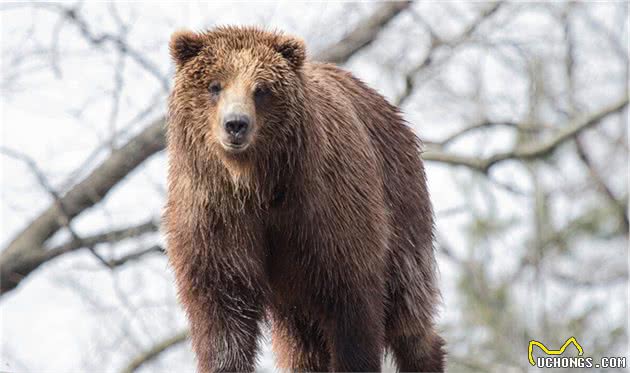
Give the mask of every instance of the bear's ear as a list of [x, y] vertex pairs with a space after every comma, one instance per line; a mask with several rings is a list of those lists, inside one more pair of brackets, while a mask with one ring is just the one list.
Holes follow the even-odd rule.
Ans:
[[192, 58], [198, 55], [203, 47], [203, 41], [199, 35], [193, 32], [185, 30], [178, 31], [173, 34], [170, 41], [169, 46], [170, 53], [174, 61], [178, 65], [182, 65]]
[[274, 49], [284, 57], [288, 61], [290, 66], [294, 69], [300, 69], [302, 66], [306, 56], [306, 48], [304, 43], [302, 40], [292, 37], [286, 37], [282, 36], [274, 45]]

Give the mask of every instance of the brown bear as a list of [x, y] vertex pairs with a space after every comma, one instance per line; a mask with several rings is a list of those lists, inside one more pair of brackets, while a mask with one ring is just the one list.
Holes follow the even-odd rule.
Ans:
[[433, 217], [420, 152], [420, 142], [395, 108], [373, 89], [337, 66], [307, 61], [304, 43], [297, 38], [253, 28], [223, 27], [201, 33], [182, 31], [173, 35], [169, 47], [176, 66], [174, 87], [169, 101], [168, 140], [168, 199], [164, 216], [170, 262], [174, 270], [181, 301], [190, 320], [192, 341], [200, 372], [231, 371], [254, 371], [262, 321], [271, 320], [273, 348], [280, 368], [301, 371], [380, 371], [384, 353], [391, 352], [400, 371], [444, 371], [443, 339], [435, 332], [434, 317], [439, 298], [432, 238]]

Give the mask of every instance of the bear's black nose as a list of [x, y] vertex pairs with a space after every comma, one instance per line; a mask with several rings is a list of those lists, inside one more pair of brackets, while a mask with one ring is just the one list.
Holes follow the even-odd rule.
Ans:
[[247, 115], [237, 114], [233, 114], [227, 116], [224, 121], [224, 126], [227, 133], [235, 140], [239, 140], [246, 133], [250, 123], [249, 117]]

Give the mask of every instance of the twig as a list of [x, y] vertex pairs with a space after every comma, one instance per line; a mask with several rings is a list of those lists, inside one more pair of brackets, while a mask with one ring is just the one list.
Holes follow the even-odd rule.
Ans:
[[123, 265], [130, 261], [134, 261], [139, 259], [143, 257], [148, 254], [155, 253], [165, 253], [164, 249], [158, 245], [154, 245], [154, 246], [125, 255], [119, 258], [108, 261], [108, 266], [112, 268], [118, 267]]
[[136, 371], [145, 364], [148, 363], [170, 348], [186, 341], [190, 333], [186, 330], [178, 333], [156, 344], [147, 350], [137, 356], [125, 367], [121, 371], [121, 373], [132, 373]]
[[[466, 42], [485, 21], [498, 11], [504, 2], [496, 2], [482, 12], [475, 21], [470, 24], [456, 37], [450, 40], [444, 40], [437, 37], [433, 31], [429, 29], [431, 40], [431, 44], [427, 53], [421, 61], [405, 75], [405, 87], [403, 91], [394, 102], [398, 106], [405, 104], [416, 88], [417, 79], [417, 75], [431, 66], [435, 64], [435, 56], [438, 50], [442, 47], [448, 47], [452, 49]], [[426, 25], [428, 23], [422, 22]]]
[[106, 43], [110, 43], [122, 53], [127, 55], [139, 65], [157, 79], [162, 86], [164, 92], [169, 92], [170, 88], [170, 83], [166, 75], [162, 73], [158, 67], [154, 63], [143, 56], [140, 52], [135, 49], [119, 36], [105, 33], [98, 35], [92, 32], [88, 24], [79, 14], [78, 9], [74, 8], [66, 8], [60, 5], [52, 9], [62, 12], [68, 20], [72, 22], [77, 27], [84, 38], [94, 46], [101, 46]]
[[597, 187], [602, 193], [607, 198], [618, 213], [622, 226], [624, 232], [628, 233], [630, 225], [626, 208], [613, 193], [611, 189], [606, 183], [587, 153], [584, 143], [579, 135], [575, 139], [577, 152], [580, 159], [587, 168], [591, 177], [594, 181]]

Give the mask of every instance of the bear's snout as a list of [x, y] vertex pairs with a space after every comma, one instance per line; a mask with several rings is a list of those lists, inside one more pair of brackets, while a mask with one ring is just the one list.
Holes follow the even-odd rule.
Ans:
[[252, 140], [254, 129], [254, 123], [255, 119], [248, 112], [243, 104], [234, 104], [227, 107], [219, 122], [219, 128], [220, 134], [219, 138], [222, 146], [227, 153], [239, 153], [245, 151], [249, 146]]
[[224, 120], [223, 126], [228, 136], [228, 140], [230, 145], [235, 145], [239, 146], [243, 144], [250, 125], [250, 120], [249, 116], [242, 114], [238, 114], [234, 113], [227, 116]]

